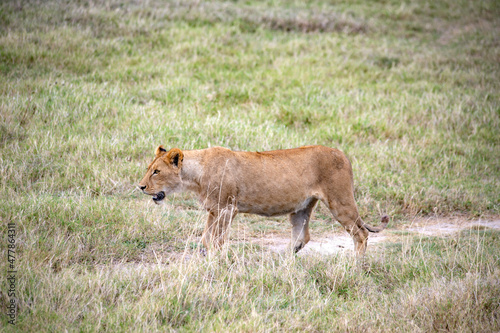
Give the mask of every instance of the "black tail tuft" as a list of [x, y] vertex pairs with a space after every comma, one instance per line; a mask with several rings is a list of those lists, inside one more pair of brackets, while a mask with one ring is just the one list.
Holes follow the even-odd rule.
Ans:
[[365, 223], [362, 220], [362, 226], [368, 230], [368, 231], [373, 233], [377, 233], [385, 229], [387, 226], [390, 220], [388, 215], [384, 215], [381, 219], [381, 225], [377, 227], [374, 227], [370, 225]]

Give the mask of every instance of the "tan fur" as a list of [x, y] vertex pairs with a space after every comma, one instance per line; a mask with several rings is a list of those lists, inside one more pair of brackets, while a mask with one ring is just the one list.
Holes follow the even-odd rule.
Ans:
[[351, 165], [345, 154], [336, 149], [320, 146], [309, 146], [291, 149], [262, 152], [237, 152], [221, 147], [216, 147], [200, 150], [188, 150], [184, 151], [174, 148], [168, 152], [160, 145], [156, 150], [156, 156], [139, 185], [145, 194], [153, 195], [156, 202], [161, 201], [165, 195], [180, 191], [193, 191], [209, 214], [202, 240], [207, 248], [218, 248], [224, 243], [228, 226], [238, 212], [270, 216], [289, 214], [292, 230], [291, 247], [296, 251], [301, 250], [310, 239], [308, 224], [312, 211], [318, 200], [322, 201], [330, 210], [336, 220], [340, 222], [353, 238], [357, 255], [364, 255], [367, 245], [368, 231], [379, 232], [388, 225], [388, 216], [383, 216], [381, 226], [375, 228], [363, 222], [360, 218], [354, 198], [353, 178]]

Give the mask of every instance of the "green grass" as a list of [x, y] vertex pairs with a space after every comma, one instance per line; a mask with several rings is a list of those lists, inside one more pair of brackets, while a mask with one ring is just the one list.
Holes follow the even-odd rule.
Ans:
[[[16, 224], [19, 312], [16, 326], [9, 325], [3, 310], [0, 318], [6, 331], [296, 331], [300, 330], [323, 331], [499, 331], [499, 282], [498, 231], [477, 230], [446, 238], [416, 238], [405, 233], [395, 236], [397, 241], [370, 248], [364, 266], [345, 256], [279, 257], [252, 243], [248, 239], [290, 234], [286, 218], [270, 219], [243, 215], [236, 218], [233, 242], [221, 253], [205, 259], [196, 255], [205, 215], [190, 195], [174, 195], [162, 209], [134, 189], [158, 145], [191, 149], [219, 145], [238, 150], [270, 150], [317, 143], [345, 150], [353, 164], [357, 203], [364, 220], [376, 221], [383, 212], [394, 217], [393, 225], [404, 225], [415, 216], [461, 214], [471, 218], [500, 215], [500, 156], [500, 6], [497, 1], [251, 1], [150, 1], [146, 4], [135, 1], [3, 1], [0, 6], [0, 209], [3, 259], [7, 257], [7, 222]], [[322, 207], [317, 208], [312, 235], [332, 233], [329, 213]], [[4, 310], [8, 303], [7, 281], [1, 280], [0, 303]], [[0, 270], [7, 272], [7, 260], [2, 260]], [[185, 248], [191, 259], [181, 259]]]

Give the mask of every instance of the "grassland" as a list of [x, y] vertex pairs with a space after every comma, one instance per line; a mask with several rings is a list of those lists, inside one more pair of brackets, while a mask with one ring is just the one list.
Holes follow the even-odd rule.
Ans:
[[[447, 238], [398, 234], [397, 242], [371, 247], [363, 265], [347, 255], [294, 257], [277, 255], [249, 241], [263, 235], [288, 235], [287, 218], [268, 219], [238, 215], [231, 243], [220, 253], [205, 258], [196, 254], [205, 215], [190, 195], [175, 195], [162, 207], [157, 207], [135, 189], [157, 145], [194, 149], [218, 145], [239, 150], [267, 150], [317, 143], [342, 149], [351, 158], [355, 176], [356, 197], [363, 219], [374, 223], [383, 212], [393, 216], [392, 227], [404, 226], [415, 216], [458, 215], [468, 218], [498, 218], [500, 207], [500, 4], [496, 1], [241, 1], [4, 1], [0, 3], [0, 228], [2, 258], [7, 258], [8, 222], [16, 226], [17, 325], [9, 325], [5, 310], [9, 301], [7, 280], [0, 281], [1, 331], [413, 331], [500, 331], [500, 234], [494, 230], [468, 230]], [[314, 216], [313, 236], [340, 230], [320, 206]], [[0, 261], [1, 274], [8, 271], [7, 259]]]

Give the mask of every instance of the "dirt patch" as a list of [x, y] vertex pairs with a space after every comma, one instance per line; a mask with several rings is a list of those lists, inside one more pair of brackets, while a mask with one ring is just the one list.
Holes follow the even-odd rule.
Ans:
[[[398, 227], [394, 229], [390, 228], [379, 234], [370, 234], [368, 242], [369, 246], [379, 243], [393, 241], [397, 241], [397, 237], [394, 232], [406, 231], [412, 233], [428, 236], [448, 236], [465, 229], [476, 228], [483, 228], [500, 229], [500, 219], [488, 220], [467, 220], [458, 218], [421, 218], [413, 220], [411, 224]], [[297, 254], [301, 256], [317, 253], [325, 255], [354, 250], [353, 240], [346, 232], [334, 234], [329, 237], [315, 238], [312, 234], [312, 240]], [[252, 243], [261, 245], [262, 247], [267, 248], [272, 252], [285, 252], [291, 240], [280, 235], [276, 236], [250, 240]]]
[[[500, 216], [488, 219], [469, 220], [463, 217], [417, 218], [408, 223], [402, 224], [394, 223], [381, 233], [369, 235], [368, 246], [368, 252], [376, 249], [378, 245], [389, 242], [400, 243], [404, 237], [421, 235], [423, 237], [433, 236], [442, 237], [448, 237], [463, 230], [472, 229], [491, 229], [500, 230]], [[150, 271], [171, 263], [191, 263], [193, 258], [203, 258], [207, 252], [202, 248], [200, 237], [194, 237], [187, 241], [185, 250], [176, 251], [160, 246], [144, 253], [136, 262], [130, 262], [116, 263], [115, 268], [122, 273], [137, 269]], [[354, 250], [354, 244], [351, 236], [342, 230], [326, 234], [315, 235], [312, 231], [310, 242], [296, 255], [300, 256], [321, 255], [330, 255], [338, 253], [352, 254]], [[265, 251], [282, 254], [287, 252], [290, 240], [290, 233], [280, 232], [263, 233], [263, 237], [246, 237], [240, 232], [232, 235], [228, 241], [229, 246], [238, 244], [251, 243], [259, 246]], [[193, 248], [191, 244], [199, 245]]]
[[[408, 224], [399, 224], [395, 223], [381, 233], [377, 234], [370, 234], [368, 242], [368, 251], [375, 251], [378, 245], [388, 242], [401, 243], [404, 237], [415, 235], [425, 237], [431, 236], [448, 237], [463, 230], [472, 229], [491, 229], [500, 230], [500, 216], [489, 219], [468, 220], [462, 217], [434, 218], [416, 218]], [[159, 247], [146, 253], [136, 261], [115, 263], [112, 267], [116, 274], [129, 274], [139, 271], [147, 273], [164, 268], [171, 263], [183, 263], [187, 265], [196, 265], [199, 261], [193, 259], [205, 257], [206, 253], [203, 248], [194, 249], [187, 245], [184, 251], [174, 251]], [[316, 236], [312, 233], [312, 240], [296, 255], [301, 256], [343, 254], [349, 255], [354, 253], [354, 244], [351, 237], [345, 232], [334, 232], [327, 236]], [[265, 251], [283, 254], [287, 252], [290, 240], [290, 236], [284, 233], [268, 233], [261, 237], [231, 237], [227, 244], [248, 243], [259, 245]], [[187, 244], [197, 244], [201, 247], [200, 238], [196, 237], [187, 241]], [[109, 267], [106, 265], [97, 265], [100, 269], [106, 271]]]
[[[349, 234], [345, 233], [340, 234], [334, 234], [330, 237], [316, 238], [311, 239], [303, 249], [297, 253], [299, 256], [317, 253], [328, 255], [344, 251], [352, 251], [354, 247], [353, 241]], [[264, 248], [268, 248], [270, 251], [279, 253], [287, 251], [290, 240], [289, 238], [285, 238], [280, 235], [272, 238], [255, 239], [251, 240], [252, 243], [260, 245]], [[387, 236], [380, 234], [370, 235], [369, 243], [371, 244], [382, 242], [386, 240]]]
[[413, 221], [405, 230], [415, 232], [428, 236], [446, 236], [460, 231], [465, 229], [476, 228], [483, 228], [500, 229], [500, 220], [465, 220], [458, 218], [439, 219], [433, 218], [426, 219], [421, 219]]

